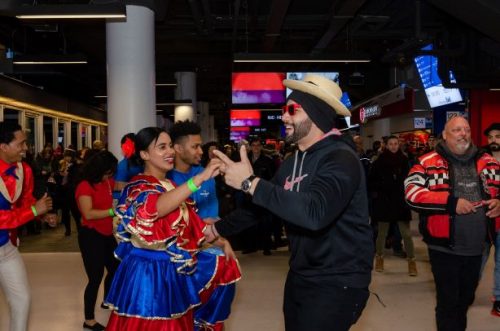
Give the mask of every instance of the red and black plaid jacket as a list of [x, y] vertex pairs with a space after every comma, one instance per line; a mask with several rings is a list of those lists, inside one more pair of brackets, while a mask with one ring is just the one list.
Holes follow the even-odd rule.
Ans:
[[[433, 151], [420, 157], [418, 163], [411, 168], [408, 176], [405, 181], [405, 194], [406, 200], [410, 207], [420, 214], [420, 231], [424, 237], [424, 241], [428, 243], [447, 246], [454, 246], [453, 230], [454, 220], [458, 198], [453, 195], [452, 179], [449, 169], [447, 160], [437, 152]], [[488, 200], [494, 198], [500, 198], [500, 165], [496, 159], [487, 153], [481, 153], [476, 156], [476, 168], [480, 183], [483, 200]], [[490, 238], [500, 229], [500, 217], [493, 219], [488, 219]]]

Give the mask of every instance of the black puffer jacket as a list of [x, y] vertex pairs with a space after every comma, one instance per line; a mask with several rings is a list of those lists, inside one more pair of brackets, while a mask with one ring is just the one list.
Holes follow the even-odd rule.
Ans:
[[371, 171], [369, 177], [369, 190], [372, 197], [372, 219], [376, 222], [388, 222], [407, 221], [411, 220], [411, 211], [405, 200], [404, 181], [409, 173], [409, 165], [408, 158], [399, 150], [395, 153], [385, 150], [372, 165]]

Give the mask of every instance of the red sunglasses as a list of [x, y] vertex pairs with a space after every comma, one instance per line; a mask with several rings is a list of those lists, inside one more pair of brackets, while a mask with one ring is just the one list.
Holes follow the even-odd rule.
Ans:
[[293, 103], [295, 104], [291, 104], [285, 105], [282, 107], [282, 115], [283, 115], [288, 112], [290, 116], [293, 116], [295, 113], [297, 109], [301, 108], [303, 107], [299, 104]]

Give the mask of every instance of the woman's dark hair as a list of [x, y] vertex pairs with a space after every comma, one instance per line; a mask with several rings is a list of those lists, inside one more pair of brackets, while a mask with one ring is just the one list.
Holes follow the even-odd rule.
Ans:
[[103, 150], [85, 159], [85, 161], [81, 169], [80, 176], [80, 181], [88, 181], [91, 185], [96, 184], [102, 181], [102, 177], [107, 174], [111, 175], [115, 173], [118, 161], [117, 159], [111, 152]]
[[[121, 139], [120, 144], [122, 152], [126, 160], [126, 167], [128, 171], [132, 165], [136, 163], [130, 160], [134, 158], [135, 142], [135, 133], [126, 133]], [[131, 156], [124, 148], [124, 145], [126, 142], [128, 138], [132, 143], [132, 148], [130, 146], [131, 150], [129, 153], [132, 153]]]
[[93, 149], [89, 149], [85, 154], [83, 161], [85, 162], [95, 155], [99, 153], [101, 151], [99, 150]]
[[135, 133], [128, 133], [124, 135], [121, 139], [120, 144], [124, 144], [127, 138], [131, 139], [133, 142], [135, 139]]
[[146, 151], [151, 143], [157, 140], [161, 133], [167, 133], [163, 128], [153, 127], [147, 127], [140, 130], [135, 136], [135, 153], [130, 160], [135, 164], [140, 165], [144, 165], [144, 161], [141, 159], [140, 154], [141, 151]]

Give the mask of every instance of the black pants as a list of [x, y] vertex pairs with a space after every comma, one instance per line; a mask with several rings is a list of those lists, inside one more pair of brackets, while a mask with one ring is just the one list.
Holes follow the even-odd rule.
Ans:
[[467, 313], [469, 306], [473, 303], [479, 279], [482, 256], [461, 256], [449, 254], [429, 249], [429, 254], [431, 266], [436, 288], [436, 319], [438, 331], [461, 331], [466, 329], [467, 323]]
[[81, 227], [81, 215], [77, 206], [75, 202], [68, 199], [67, 203], [61, 206], [61, 222], [64, 224], [65, 228], [65, 234], [67, 235], [71, 234], [71, 215], [72, 215], [75, 221], [76, 227], [78, 232], [80, 231]]
[[114, 256], [114, 251], [117, 245], [115, 238], [112, 236], [105, 236], [90, 228], [82, 226], [78, 236], [81, 253], [85, 269], [88, 279], [88, 283], [85, 289], [84, 298], [85, 319], [90, 320], [94, 319], [94, 313], [99, 287], [104, 275], [104, 267], [108, 271], [104, 283], [104, 296], [105, 298], [111, 285], [112, 280], [119, 263]]
[[289, 271], [285, 286], [284, 307], [285, 327], [286, 331], [347, 331], [359, 318], [365, 306], [369, 296], [369, 292], [367, 288], [353, 288], [339, 285], [327, 280], [311, 277], [307, 278]]

